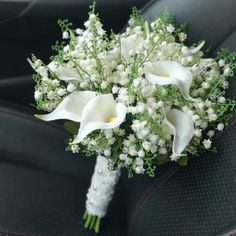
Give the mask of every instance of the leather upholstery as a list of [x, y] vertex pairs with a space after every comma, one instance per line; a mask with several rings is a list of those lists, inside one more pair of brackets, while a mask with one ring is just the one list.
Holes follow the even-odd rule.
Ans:
[[18, 104], [22, 104], [28, 107], [34, 102], [34, 83], [32, 79], [32, 75], [27, 75], [29, 76], [21, 76], [8, 78], [4, 78], [0, 79], [0, 98], [5, 100], [14, 102]]
[[[144, 235], [216, 235], [221, 232], [227, 232], [236, 226], [236, 191], [235, 184], [236, 162], [235, 156], [236, 148], [235, 144], [236, 128], [235, 122], [229, 129], [216, 139], [216, 144], [219, 150], [217, 155], [206, 153], [198, 158], [191, 159], [187, 168], [171, 167], [167, 166], [163, 174], [163, 167], [160, 167], [160, 172], [154, 180], [146, 179], [145, 184], [136, 184], [145, 181], [138, 178], [134, 179], [127, 183], [129, 191], [128, 216], [129, 221], [128, 228], [129, 235], [139, 236]], [[188, 22], [188, 43], [197, 42], [204, 38], [211, 47], [210, 56], [215, 54], [216, 51], [223, 47], [227, 47], [233, 51], [236, 51], [236, 36], [235, 32], [236, 20], [236, 15], [231, 13], [236, 7], [236, 1], [223, 1], [219, 0], [215, 1], [185, 1], [177, 0], [174, 2], [170, 0], [160, 0], [154, 1], [146, 7], [144, 14], [147, 19], [153, 19], [158, 11], [164, 8], [168, 10], [178, 23]], [[227, 94], [230, 97], [236, 99], [236, 88], [235, 77], [230, 82], [231, 87]], [[137, 197], [137, 188], [143, 193]], [[132, 198], [140, 198], [134, 203]], [[143, 192], [140, 190], [143, 186]]]
[[[143, 193], [139, 196], [139, 200], [134, 204], [128, 204], [128, 219], [130, 219], [128, 225], [129, 235], [139, 236], [144, 235], [215, 235], [220, 231], [229, 227], [236, 226], [236, 206], [235, 202], [236, 196], [235, 180], [236, 166], [235, 156], [236, 148], [235, 144], [236, 140], [236, 121], [235, 123], [214, 141], [218, 148], [218, 154], [205, 153], [199, 157], [190, 160], [188, 167], [182, 168], [172, 166], [163, 174], [158, 174], [158, 177], [153, 180], [146, 180], [149, 187], [143, 187]], [[136, 178], [127, 183], [129, 191], [129, 198], [132, 203], [135, 193], [133, 188], [140, 188], [138, 183], [145, 180], [140, 178]]]
[[205, 40], [209, 46], [213, 49], [220, 46], [220, 44], [226, 40], [234, 31], [236, 26], [236, 15], [232, 13], [236, 8], [236, 1], [228, 0], [195, 0], [174, 0], [176, 1], [168, 0], [156, 0], [147, 5], [144, 11], [144, 15], [148, 20], [155, 18], [158, 13], [162, 10], [165, 9], [171, 13], [177, 23], [180, 24], [187, 22], [188, 24], [187, 32], [188, 32], [188, 43], [197, 42], [201, 40]]
[[[26, 60], [33, 53], [36, 55], [46, 63], [49, 61], [50, 56], [54, 53], [51, 49], [51, 47], [57, 40], [61, 39], [61, 31], [57, 24], [57, 19], [69, 19], [74, 25], [74, 27], [83, 27], [83, 23], [87, 19], [89, 7], [93, 2], [92, 0], [30, 0], [28, 4], [27, 1], [23, 0], [23, 10], [14, 16], [11, 15], [15, 5], [21, 4], [19, 0], [12, 0], [8, 1], [0, 1], [0, 13], [5, 13], [0, 15], [0, 30], [1, 35], [0, 40], [0, 49], [1, 53], [0, 62], [1, 67], [0, 74], [0, 79], [8, 77], [23, 76], [32, 72]], [[127, 20], [131, 11], [133, 4], [136, 4], [138, 8], [142, 6], [149, 0], [136, 0], [135, 3], [131, 0], [121, 0], [117, 1], [103, 0], [97, 0], [97, 8], [105, 28], [109, 31], [112, 27], [114, 31], [118, 32]], [[9, 15], [9, 19], [2, 21], [1, 20], [5, 15]]]
[[[0, 107], [0, 197], [0, 232], [9, 232], [9, 236], [30, 235], [61, 236], [94, 235], [91, 233], [83, 230], [80, 219], [84, 203], [85, 195], [93, 168], [94, 160], [76, 156], [70, 153], [65, 153], [63, 149], [63, 141], [67, 134], [62, 129], [59, 124], [45, 123], [38, 121], [31, 116], [33, 112], [26, 112], [20, 107], [1, 102]], [[223, 134], [217, 137], [215, 141], [219, 151], [217, 155], [208, 153], [196, 158], [191, 159], [188, 167], [184, 168], [169, 164], [158, 168], [156, 178], [137, 176], [128, 181], [125, 172], [123, 174], [115, 196], [103, 225], [101, 235], [133, 236], [184, 235], [189, 236], [220, 235], [232, 231], [236, 228], [236, 155], [236, 123], [234, 122]], [[147, 19], [153, 18], [161, 9], [166, 8], [174, 17], [178, 23], [188, 22], [189, 43], [205, 39], [212, 48], [210, 55], [214, 55], [217, 48], [226, 47], [236, 51], [236, 35], [235, 31], [236, 21], [236, 2], [232, 0], [157, 0], [150, 3], [144, 10], [144, 14]], [[231, 79], [231, 88], [227, 96], [236, 98], [236, 86], [235, 79]]]
[[[74, 155], [70, 152], [65, 152], [63, 144], [67, 134], [61, 126], [40, 122], [33, 116], [32, 112], [28, 113], [23, 112], [21, 107], [6, 103], [1, 101], [0, 116], [0, 226], [0, 235], [17, 236], [60, 236], [95, 235], [91, 232], [87, 231], [83, 228], [82, 215], [84, 210], [86, 193], [89, 186], [95, 163], [95, 159]], [[103, 223], [104, 229], [100, 236], [111, 236], [109, 235], [120, 236], [126, 234], [126, 217], [124, 197], [122, 193], [122, 184], [120, 183], [117, 188], [117, 193], [114, 199], [109, 213]]]

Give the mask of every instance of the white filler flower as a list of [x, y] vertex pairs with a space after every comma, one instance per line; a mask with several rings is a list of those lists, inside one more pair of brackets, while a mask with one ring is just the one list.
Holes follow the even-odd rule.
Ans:
[[178, 157], [180, 157], [182, 152], [186, 147], [189, 143], [194, 135], [194, 126], [192, 118], [187, 114], [177, 109], [171, 109], [170, 111], [166, 113], [166, 120], [165, 118], [164, 123], [168, 128], [170, 132], [174, 137], [172, 147], [172, 159], [177, 161]]
[[141, 37], [137, 35], [131, 35], [126, 38], [122, 38], [121, 41], [121, 54], [125, 59], [128, 63], [129, 62], [133, 59], [132, 58], [130, 54], [133, 50], [133, 52], [137, 52], [137, 49], [141, 46], [143, 45], [144, 41], [145, 40]]
[[146, 79], [152, 83], [153, 84], [162, 85], [166, 85], [173, 84], [178, 86], [182, 94], [185, 99], [192, 99], [189, 94], [189, 91], [192, 83], [193, 77], [192, 73], [186, 68], [179, 63], [178, 62], [170, 61], [158, 61], [153, 64], [153, 68], [152, 71], [149, 71], [145, 73], [146, 77]]
[[211, 148], [212, 141], [209, 139], [204, 139], [202, 143], [203, 143], [204, 147], [207, 149]]

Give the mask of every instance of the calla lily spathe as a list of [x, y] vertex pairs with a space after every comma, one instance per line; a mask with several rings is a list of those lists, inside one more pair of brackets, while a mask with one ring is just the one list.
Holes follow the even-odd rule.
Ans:
[[77, 122], [81, 122], [82, 117], [82, 113], [84, 108], [90, 100], [97, 96], [95, 92], [91, 91], [74, 91], [69, 95], [65, 97], [55, 110], [50, 113], [46, 115], [35, 115], [36, 117], [45, 121], [49, 121], [62, 119], [66, 119], [71, 120]]
[[181, 155], [181, 154], [186, 147], [189, 143], [194, 135], [194, 126], [192, 118], [187, 114], [184, 112], [177, 109], [172, 109], [166, 113], [166, 117], [164, 121], [164, 123], [167, 127], [170, 133], [174, 136], [173, 140], [172, 149], [172, 154], [171, 158], [176, 161]]
[[52, 62], [48, 64], [48, 68], [51, 72], [55, 73], [58, 78], [59, 79], [64, 81], [77, 82], [81, 80], [81, 78], [77, 72], [76, 69], [72, 68], [71, 68], [68, 66], [57, 65], [53, 60]]
[[114, 99], [112, 94], [106, 94], [104, 95], [98, 96], [94, 98], [90, 101], [88, 103], [85, 107], [82, 114], [82, 118], [80, 127], [79, 132], [73, 143], [79, 143], [90, 133], [95, 130], [102, 129], [110, 129], [114, 128], [118, 126], [122, 123], [124, 122], [126, 115], [126, 107], [125, 105], [121, 103], [117, 103]]
[[76, 91], [64, 98], [64, 99], [55, 110], [50, 113], [46, 115], [36, 115], [36, 117], [43, 120], [48, 121], [63, 119], [71, 120], [76, 122], [80, 122], [80, 128], [78, 134], [73, 142], [74, 143], [79, 143], [89, 134], [94, 130], [103, 129], [111, 129], [116, 127], [123, 123], [125, 119], [126, 115], [126, 106], [121, 103], [117, 103], [114, 99], [112, 94], [98, 95], [94, 92], [90, 91]]
[[153, 68], [151, 71], [147, 71], [145, 74], [147, 80], [153, 84], [160, 85], [166, 85], [173, 84], [179, 87], [180, 90], [182, 94], [185, 99], [192, 99], [189, 93], [193, 78], [193, 76], [190, 71], [179, 63], [178, 62], [170, 61], [158, 61], [153, 64]]

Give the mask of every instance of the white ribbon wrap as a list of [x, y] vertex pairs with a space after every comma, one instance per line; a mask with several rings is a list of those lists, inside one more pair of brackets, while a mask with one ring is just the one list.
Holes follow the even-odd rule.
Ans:
[[120, 168], [116, 169], [117, 170], [112, 171], [108, 169], [108, 159], [102, 156], [98, 156], [97, 159], [93, 176], [91, 182], [90, 188], [88, 190], [86, 204], [86, 209], [89, 215], [97, 216], [100, 218], [104, 217], [106, 214], [108, 206], [113, 196], [114, 191], [116, 183], [118, 182], [120, 174]]

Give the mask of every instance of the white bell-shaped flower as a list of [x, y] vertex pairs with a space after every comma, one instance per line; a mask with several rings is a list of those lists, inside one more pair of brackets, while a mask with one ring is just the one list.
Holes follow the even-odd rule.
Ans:
[[168, 129], [173, 136], [174, 136], [173, 140], [172, 149], [172, 157], [170, 157], [174, 160], [177, 160], [181, 155], [181, 154], [189, 143], [194, 135], [194, 126], [192, 118], [187, 114], [184, 112], [177, 109], [172, 109], [166, 113], [166, 117], [164, 121], [164, 123], [168, 128]]
[[95, 97], [87, 103], [83, 110], [81, 123], [79, 131], [77, 136], [73, 142], [74, 143], [79, 143], [89, 134], [93, 131], [95, 130], [102, 129], [110, 129], [114, 128], [118, 126], [122, 123], [124, 122], [126, 115], [126, 107], [125, 105], [121, 103], [117, 103], [114, 99], [112, 94], [107, 94]]
[[179, 87], [180, 90], [182, 94], [185, 99], [192, 99], [189, 93], [193, 78], [193, 76], [190, 71], [179, 63], [178, 62], [170, 61], [158, 61], [153, 64], [153, 67], [151, 71], [147, 71], [145, 74], [147, 80], [151, 82], [152, 84], [161, 85], [166, 85], [173, 84]]
[[131, 62], [132, 58], [130, 54], [133, 50], [134, 53], [138, 51], [136, 50], [144, 43], [144, 39], [140, 36], [135, 35], [131, 35], [126, 38], [121, 38], [121, 56], [124, 57], [127, 62]]
[[81, 77], [80, 76], [76, 70], [75, 68], [72, 68], [66, 65], [59, 65], [53, 61], [52, 62], [48, 64], [48, 68], [51, 72], [55, 73], [55, 74], [58, 78], [59, 79], [65, 81], [76, 82], [81, 81]]
[[96, 97], [96, 93], [91, 91], [76, 91], [74, 92], [73, 92], [69, 95], [65, 97], [55, 110], [50, 113], [46, 115], [35, 115], [36, 117], [45, 121], [49, 121], [63, 119], [71, 120], [77, 122], [81, 122], [83, 109], [89, 101], [95, 97]]

